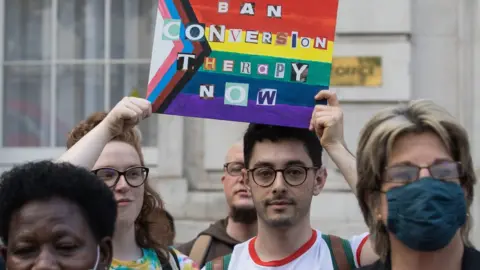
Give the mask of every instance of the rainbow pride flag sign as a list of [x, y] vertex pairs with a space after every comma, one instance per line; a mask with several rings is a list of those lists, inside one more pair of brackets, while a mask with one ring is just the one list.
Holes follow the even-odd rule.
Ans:
[[338, 4], [338, 0], [253, 0], [160, 0], [158, 7], [147, 95], [147, 99], [153, 103], [153, 112], [174, 115], [307, 128], [309, 124], [313, 108], [316, 103], [313, 97], [320, 91], [329, 87], [331, 66]]

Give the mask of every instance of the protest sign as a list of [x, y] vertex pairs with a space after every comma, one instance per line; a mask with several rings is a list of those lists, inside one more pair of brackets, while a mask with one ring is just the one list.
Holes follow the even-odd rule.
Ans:
[[175, 115], [297, 127], [308, 127], [315, 101], [314, 97], [319, 90], [328, 89], [329, 85], [337, 12], [338, 0], [304, 0], [300, 1], [286, 0], [254, 1], [219, 0], [159, 0], [153, 46], [147, 97], [152, 102], [154, 112]]

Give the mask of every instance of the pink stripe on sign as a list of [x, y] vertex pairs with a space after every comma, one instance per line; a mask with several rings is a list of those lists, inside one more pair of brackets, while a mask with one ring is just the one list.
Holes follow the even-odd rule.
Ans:
[[168, 11], [168, 8], [167, 8], [165, 3], [164, 0], [159, 0], [158, 3], [158, 9], [163, 18], [171, 18], [171, 16]]
[[[168, 69], [164, 68], [165, 64], [169, 60], [170, 56], [162, 63], [162, 64], [155, 74], [151, 81], [149, 83], [147, 87], [147, 96], [151, 93], [157, 84], [158, 84], [162, 77]], [[159, 0], [158, 3], [158, 10], [162, 17], [163, 18], [171, 18], [171, 15], [164, 1], [165, 0]], [[177, 44], [174, 44], [174, 50], [176, 45]]]
[[177, 59], [177, 54], [181, 52], [183, 52], [182, 51], [184, 47], [181, 41], [174, 41], [174, 47], [168, 56], [157, 71], [152, 79], [148, 85], [147, 90], [147, 96], [149, 95], [160, 81], [162, 79], [163, 75], [167, 73], [168, 69], [174, 64]]

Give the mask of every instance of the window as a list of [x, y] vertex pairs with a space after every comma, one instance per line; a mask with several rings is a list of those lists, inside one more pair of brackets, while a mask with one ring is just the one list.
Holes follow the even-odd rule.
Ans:
[[[156, 11], [157, 0], [0, 0], [0, 68], [0, 87], [3, 108], [0, 119], [2, 128], [1, 141], [2, 149], [15, 148], [52, 148], [65, 146], [67, 134], [77, 123], [95, 111], [110, 109], [124, 96], [137, 89], [141, 96], [145, 96], [148, 81], [151, 50]], [[156, 147], [157, 117], [153, 116], [140, 125], [144, 137], [143, 146]]]

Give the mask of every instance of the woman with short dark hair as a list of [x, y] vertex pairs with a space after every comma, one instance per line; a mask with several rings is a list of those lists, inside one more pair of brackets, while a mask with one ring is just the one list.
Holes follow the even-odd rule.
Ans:
[[55, 163], [47, 161], [29, 163], [15, 167], [1, 176], [0, 191], [0, 238], [6, 247], [5, 254], [7, 268], [11, 270], [19, 269], [38, 269], [42, 268], [79, 270], [92, 269], [106, 269], [110, 266], [112, 259], [112, 240], [117, 212], [117, 207], [113, 195], [107, 186], [93, 174], [86, 170], [67, 163]]

